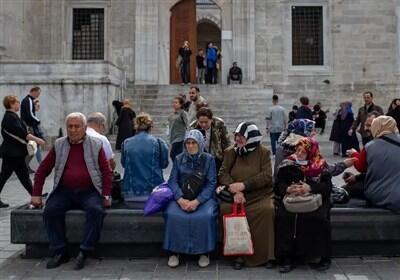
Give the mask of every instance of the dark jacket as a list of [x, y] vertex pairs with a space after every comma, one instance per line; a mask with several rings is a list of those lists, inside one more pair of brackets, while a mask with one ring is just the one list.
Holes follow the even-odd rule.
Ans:
[[3, 138], [3, 142], [0, 148], [0, 154], [4, 157], [25, 157], [27, 154], [27, 149], [26, 144], [24, 144], [15, 139], [11, 136], [7, 134], [4, 130], [20, 138], [25, 140], [27, 136], [27, 128], [23, 122], [16, 113], [7, 110], [3, 118], [1, 125], [1, 133]]
[[377, 105], [373, 104], [367, 108], [365, 105], [360, 108], [359, 109], [358, 114], [352, 126], [352, 130], [355, 132], [359, 125], [360, 127], [360, 134], [363, 136], [361, 137], [366, 137], [369, 135], [365, 132], [364, 125], [367, 118], [368, 113], [375, 111], [376, 111], [382, 114], [383, 116], [383, 111], [381, 107]]
[[118, 132], [116, 142], [116, 149], [119, 150], [121, 149], [121, 146], [125, 139], [131, 137], [135, 134], [134, 127], [134, 120], [136, 116], [135, 112], [131, 109], [128, 107], [122, 107], [120, 114], [116, 123], [118, 126]]
[[190, 56], [192, 55], [192, 51], [188, 48], [186, 49], [182, 47], [179, 50], [179, 54], [182, 58], [182, 61], [185, 62], [190, 62]]
[[236, 66], [237, 67], [231, 67], [229, 71], [229, 79], [235, 81], [240, 81], [241, 83], [242, 79], [242, 72], [241, 68]]
[[33, 100], [35, 99], [32, 96], [28, 95], [26, 97], [22, 99], [21, 106], [21, 118], [25, 123], [27, 126], [31, 127], [35, 127], [40, 125], [40, 121], [36, 116], [36, 112]]
[[388, 112], [387, 116], [390, 116], [395, 119], [395, 120], [397, 124], [398, 129], [400, 130], [400, 106], [397, 106], [396, 108]]
[[296, 115], [296, 119], [306, 119], [313, 120], [312, 112], [310, 108], [306, 106], [300, 106], [298, 110]]

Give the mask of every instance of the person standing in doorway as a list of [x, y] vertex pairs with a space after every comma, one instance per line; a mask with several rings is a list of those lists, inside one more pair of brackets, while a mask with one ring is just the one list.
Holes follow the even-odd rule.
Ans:
[[364, 106], [359, 109], [358, 114], [351, 128], [349, 129], [348, 134], [350, 136], [356, 131], [358, 127], [360, 127], [359, 132], [360, 133], [362, 137], [362, 142], [364, 146], [367, 143], [369, 138], [368, 133], [365, 132], [364, 126], [368, 113], [375, 111], [383, 115], [383, 111], [381, 107], [373, 103], [373, 93], [369, 91], [363, 93], [364, 105]]
[[200, 84], [204, 84], [205, 82], [205, 73], [206, 69], [205, 64], [206, 64], [205, 59], [205, 57], [203, 49], [200, 49], [196, 57], [197, 71], [197, 83]]
[[188, 41], [184, 41], [183, 45], [179, 50], [179, 54], [181, 57], [181, 71], [182, 85], [186, 84], [190, 84], [190, 57], [192, 54], [192, 52], [189, 47], [189, 43]]
[[272, 100], [272, 106], [269, 110], [269, 112], [266, 118], [267, 124], [266, 131], [270, 133], [271, 145], [273, 155], [275, 155], [276, 151], [276, 144], [282, 132], [286, 129], [287, 125], [287, 118], [285, 109], [281, 106], [277, 104], [279, 100], [278, 95], [273, 95]]
[[206, 83], [211, 84], [216, 84], [217, 82], [217, 68], [218, 52], [217, 48], [214, 47], [212, 42], [209, 42], [207, 48], [206, 54], [207, 64], [207, 78]]

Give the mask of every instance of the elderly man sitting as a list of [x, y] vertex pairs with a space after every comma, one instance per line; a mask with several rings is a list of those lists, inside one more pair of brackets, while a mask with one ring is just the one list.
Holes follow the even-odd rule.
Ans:
[[114, 158], [114, 156], [111, 145], [109, 141], [106, 136], [103, 135], [106, 129], [106, 118], [102, 113], [98, 112], [94, 112], [89, 115], [87, 121], [87, 127], [86, 131], [87, 135], [100, 139], [102, 142], [102, 146], [104, 150], [105, 154], [106, 157], [110, 164], [110, 166], [114, 171], [116, 164]]
[[55, 268], [68, 261], [69, 257], [66, 251], [65, 228], [65, 213], [69, 210], [75, 208], [82, 209], [86, 214], [86, 220], [83, 232], [83, 239], [75, 265], [76, 270], [82, 269], [89, 253], [94, 250], [95, 245], [99, 238], [104, 216], [103, 206], [107, 207], [111, 205], [110, 195], [111, 191], [112, 173], [100, 140], [86, 134], [86, 117], [81, 113], [71, 113], [66, 118], [66, 124], [67, 136], [57, 139], [54, 146], [40, 165], [36, 172], [31, 203], [38, 208], [42, 205], [41, 194], [45, 179], [55, 168], [53, 190], [47, 200], [43, 216], [51, 250], [54, 254], [47, 264], [48, 269]]

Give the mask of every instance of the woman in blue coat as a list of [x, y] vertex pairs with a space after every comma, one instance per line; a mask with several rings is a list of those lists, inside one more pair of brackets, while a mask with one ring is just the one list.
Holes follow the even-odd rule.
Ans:
[[[184, 142], [184, 152], [177, 156], [174, 161], [173, 168], [168, 183], [174, 195], [174, 201], [171, 202], [164, 213], [165, 223], [164, 249], [172, 253], [168, 260], [169, 267], [177, 267], [179, 264], [179, 254], [200, 255], [198, 263], [199, 267], [206, 267], [210, 264], [208, 253], [214, 250], [216, 245], [216, 235], [218, 211], [217, 204], [214, 196], [217, 180], [215, 162], [213, 156], [204, 152], [204, 137], [200, 131], [195, 129], [187, 132]], [[182, 191], [182, 187], [190, 175], [197, 171], [202, 172], [204, 179], [201, 187], [195, 199], [186, 199]]]

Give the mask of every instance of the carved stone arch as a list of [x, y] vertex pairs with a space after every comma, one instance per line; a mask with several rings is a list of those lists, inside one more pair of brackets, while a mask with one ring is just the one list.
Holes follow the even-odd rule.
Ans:
[[197, 24], [204, 22], [206, 22], [214, 24], [220, 29], [221, 29], [221, 21], [215, 17], [211, 15], [204, 15], [202, 16], [197, 16]]

